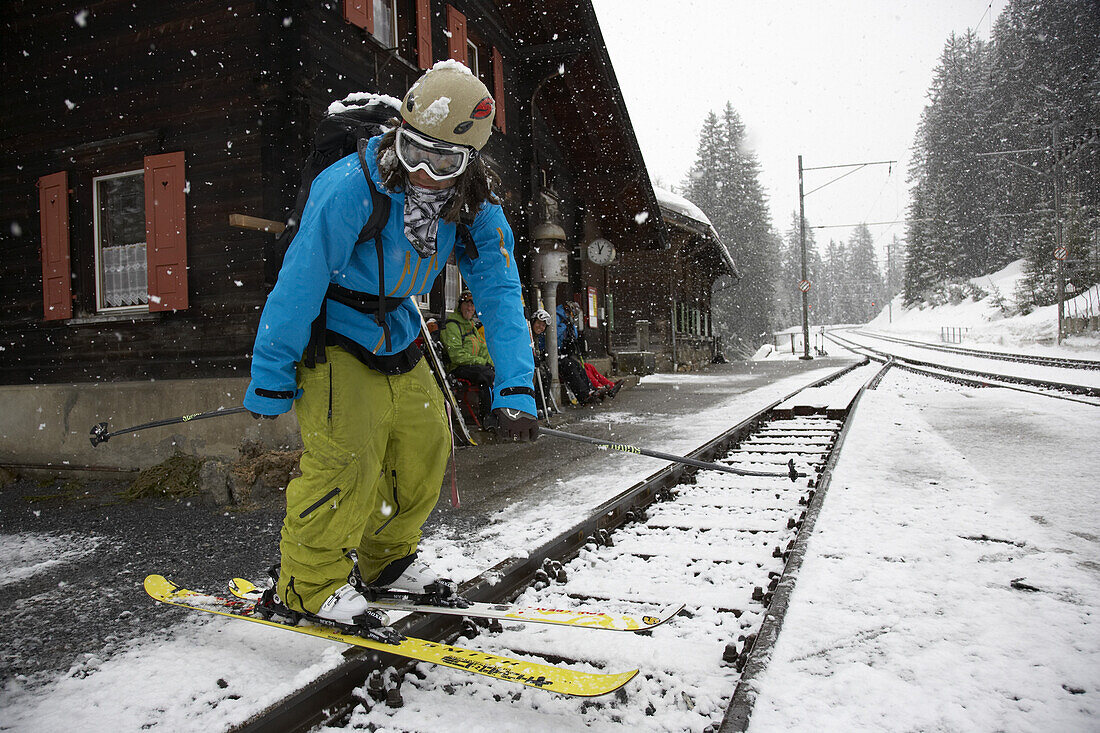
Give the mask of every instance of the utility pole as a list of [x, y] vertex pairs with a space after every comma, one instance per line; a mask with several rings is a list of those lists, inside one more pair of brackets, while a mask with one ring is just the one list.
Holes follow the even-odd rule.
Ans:
[[[804, 284], [808, 279], [808, 273], [805, 232], [804, 197], [803, 170], [803, 161], [801, 153], [798, 158], [799, 201], [800, 205], [800, 239], [801, 261], [801, 280]], [[808, 297], [808, 291], [800, 282], [802, 315], [802, 328], [804, 344], [804, 352], [800, 359], [805, 360], [812, 360], [809, 350]]]
[[[1052, 126], [1052, 149], [1054, 153], [1054, 160], [1051, 170], [1051, 176], [1053, 180], [1055, 220], [1055, 248], [1056, 252], [1062, 249], [1063, 243], [1061, 216], [1061, 188], [1059, 172], [1059, 158], [1058, 154], [1059, 142], [1058, 126], [1056, 121]], [[1058, 307], [1056, 344], [1060, 345], [1063, 339], [1064, 299], [1065, 293], [1064, 258], [1056, 256], [1056, 296]]]
[[[886, 245], [886, 249], [887, 259], [886, 263], [887, 269], [886, 296], [888, 303], [888, 323], [892, 323], [892, 295], [893, 297], [892, 284], [891, 251], [892, 251], [893, 243]], [[896, 243], [896, 235], [894, 240]]]

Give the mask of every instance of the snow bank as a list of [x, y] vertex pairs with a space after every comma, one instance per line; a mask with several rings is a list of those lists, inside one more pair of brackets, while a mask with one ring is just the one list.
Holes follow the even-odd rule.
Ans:
[[[929, 341], [939, 341], [941, 328], [950, 327], [969, 329], [965, 334], [963, 344], [969, 346], [1007, 347], [1035, 353], [1066, 352], [1100, 352], [1100, 337], [1096, 333], [1067, 337], [1060, 352], [1053, 345], [1056, 339], [1057, 307], [1053, 305], [1038, 308], [1026, 315], [1005, 316], [999, 302], [1012, 303], [1017, 284], [1024, 276], [1024, 260], [1020, 259], [996, 272], [971, 279], [969, 283], [988, 294], [978, 300], [966, 299], [956, 304], [950, 303], [938, 306], [922, 305], [908, 309], [903, 306], [901, 295], [897, 296], [892, 303], [892, 316], [888, 307], [867, 325], [869, 329], [892, 332]], [[1066, 303], [1067, 314], [1083, 316], [1100, 314], [1100, 283], [1087, 289]]]

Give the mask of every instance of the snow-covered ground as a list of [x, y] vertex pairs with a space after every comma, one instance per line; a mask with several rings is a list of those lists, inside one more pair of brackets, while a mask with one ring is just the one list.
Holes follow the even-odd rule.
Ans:
[[876, 390], [865, 393], [837, 466], [770, 665], [758, 683], [760, 693], [751, 722], [751, 731], [1082, 731], [1100, 730], [1100, 518], [1095, 509], [1100, 493], [1095, 476], [1100, 417], [1096, 408], [1005, 390], [964, 388], [893, 370]]
[[[969, 329], [963, 337], [962, 346], [1045, 355], [1058, 355], [1082, 358], [1100, 358], [1100, 336], [1095, 333], [1068, 336], [1061, 347], [1055, 346], [1057, 307], [1053, 305], [1037, 308], [1027, 315], [1004, 316], [997, 302], [998, 295], [1011, 304], [1018, 280], [1023, 276], [1023, 261], [1019, 260], [992, 274], [975, 278], [969, 282], [989, 294], [980, 300], [965, 299], [956, 304], [907, 308], [902, 305], [902, 295], [897, 296], [892, 304], [868, 324], [867, 328], [931, 342], [940, 342], [941, 327]], [[1072, 316], [1100, 315], [1100, 285], [1092, 285], [1066, 303], [1066, 314]]]
[[[50, 684], [29, 686], [26, 680], [6, 680], [0, 695], [0, 730], [40, 733], [69, 733], [77, 710], [81, 730], [124, 732], [144, 730], [218, 731], [242, 722], [340, 662], [344, 646], [286, 632], [275, 632], [260, 626], [180, 612], [181, 622], [169, 634], [157, 633], [129, 645], [124, 652], [105, 659], [90, 653]], [[510, 557], [523, 555], [574, 525], [592, 509], [659, 469], [662, 462], [608, 450], [601, 455], [599, 472], [578, 474], [557, 480], [536, 498], [524, 499], [485, 518], [483, 528], [475, 534], [445, 522], [421, 547], [421, 556], [441, 572], [459, 580], [472, 577]], [[654, 449], [674, 453], [689, 452], [742, 419], [804, 385], [839, 368], [835, 363], [782, 379], [755, 390], [742, 393], [744, 375], [687, 374], [646, 376], [646, 380], [713, 394], [713, 407], [687, 415], [660, 415], [661, 436], [647, 444]], [[21, 549], [26, 543], [13, 541], [0, 545], [0, 568], [32, 567], [43, 558], [31, 558]], [[74, 536], [66, 539], [66, 547], [88, 547], [95, 541]], [[616, 413], [603, 413], [599, 418], [610, 426], [623, 421]]]
[[[964, 388], [893, 370], [876, 390], [865, 394], [832, 481], [770, 666], [757, 683], [761, 691], [752, 720], [752, 731], [970, 730], [1100, 731], [1100, 520], [1094, 454], [1100, 431], [1097, 408], [1006, 390]], [[0, 698], [0, 730], [68, 733], [78, 722], [81, 730], [224, 731], [339, 663], [343, 647], [303, 636], [181, 612], [176, 628], [140, 639], [112, 658], [89, 654], [52, 683], [26, 691], [19, 680], [7, 680]], [[564, 478], [535, 500], [501, 510], [474, 536], [435, 535], [424, 549], [435, 564], [463, 579], [556, 535], [591, 508], [649, 474], [660, 464], [609, 451], [602, 473]], [[688, 451], [729, 426], [735, 416], [749, 414], [825, 372], [817, 369], [742, 395], [722, 397], [723, 381], [698, 375], [659, 376], [684, 388], [714, 390], [716, 405], [695, 415], [660, 417], [669, 429], [652, 447], [672, 452]], [[580, 731], [583, 721], [561, 714], [565, 708], [548, 695], [540, 716], [511, 721], [512, 731]], [[27, 536], [0, 543], [0, 568], [24, 574], [60, 555], [28, 552]], [[468, 702], [449, 698], [444, 709], [424, 711], [425, 720], [454, 721]], [[644, 712], [648, 702], [668, 706], [658, 689], [636, 687], [629, 698]], [[95, 538], [65, 537], [63, 546], [95, 553]], [[657, 637], [632, 639], [643, 655], [661, 648]], [[711, 699], [721, 691], [707, 690], [698, 699]]]

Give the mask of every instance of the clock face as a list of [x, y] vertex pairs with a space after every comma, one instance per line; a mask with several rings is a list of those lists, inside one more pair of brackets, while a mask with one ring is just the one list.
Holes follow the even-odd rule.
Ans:
[[615, 257], [615, 251], [612, 243], [605, 239], [599, 238], [592, 241], [589, 245], [587, 251], [589, 260], [595, 264], [605, 266], [611, 263]]

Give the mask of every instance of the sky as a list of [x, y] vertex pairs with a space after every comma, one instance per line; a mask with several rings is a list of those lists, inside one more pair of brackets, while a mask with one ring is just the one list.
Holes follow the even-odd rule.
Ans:
[[[709, 111], [720, 113], [728, 100], [745, 123], [748, 142], [761, 166], [761, 181], [770, 200], [774, 227], [786, 232], [798, 207], [798, 154], [806, 168], [896, 159], [896, 165], [869, 166], [832, 184], [828, 183], [852, 168], [805, 172], [806, 218], [810, 226], [905, 219], [909, 153], [937, 61], [949, 34], [973, 28], [988, 41], [992, 24], [1008, 0], [618, 0], [592, 0], [651, 178], [664, 188], [679, 187], [694, 160], [702, 122]], [[896, 234], [903, 238], [904, 224], [870, 227], [880, 249]], [[851, 228], [815, 229], [814, 234], [822, 250], [830, 238], [847, 239]]]

